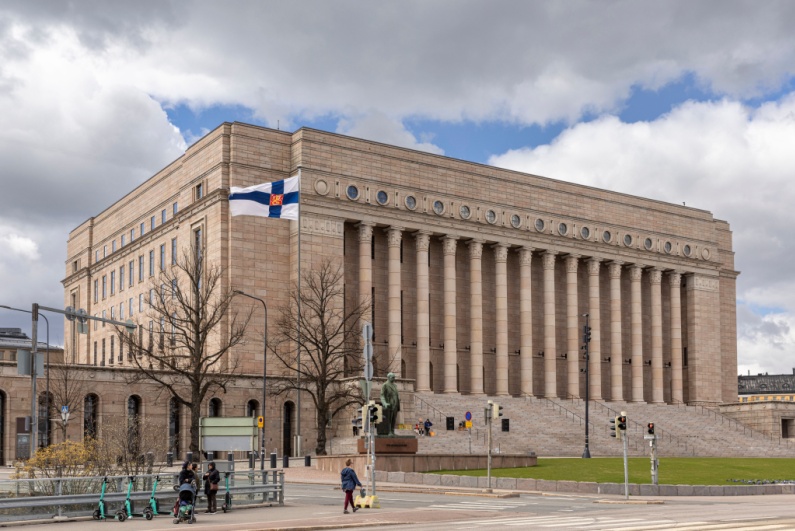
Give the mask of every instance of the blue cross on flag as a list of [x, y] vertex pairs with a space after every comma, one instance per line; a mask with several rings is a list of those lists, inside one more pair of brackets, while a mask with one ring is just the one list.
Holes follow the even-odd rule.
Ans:
[[244, 215], [297, 220], [299, 213], [300, 174], [293, 177], [278, 181], [251, 186], [246, 188], [232, 187], [229, 197], [230, 211], [232, 216]]

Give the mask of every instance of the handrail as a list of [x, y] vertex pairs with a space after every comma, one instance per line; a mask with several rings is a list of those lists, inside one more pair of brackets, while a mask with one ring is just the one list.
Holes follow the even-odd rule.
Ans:
[[[438, 415], [438, 419], [440, 423], [446, 421], [446, 417], [451, 415], [446, 415], [446, 413], [441, 411], [421, 398], [415, 393], [414, 395], [415, 405], [418, 403], [423, 406], [433, 411]], [[482, 437], [484, 445], [486, 443], [487, 437], [485, 433], [481, 433], [479, 429], [474, 427], [469, 429], [474, 431], [475, 439], [478, 442]]]
[[[582, 426], [584, 419], [579, 415], [571, 411], [547, 397], [541, 397], [541, 399], [549, 404], [565, 411], [580, 420], [580, 425]], [[638, 450], [638, 443], [634, 440], [628, 440], [628, 442], [632, 447], [633, 450]], [[593, 422], [589, 420], [589, 424], [592, 433], [596, 433], [597, 427]], [[608, 429], [607, 426], [600, 425], [599, 428], [603, 433], [607, 434]], [[590, 401], [593, 403], [595, 401]]]

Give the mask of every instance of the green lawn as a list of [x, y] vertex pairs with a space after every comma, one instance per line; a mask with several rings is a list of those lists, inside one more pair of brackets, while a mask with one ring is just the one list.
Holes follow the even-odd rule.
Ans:
[[[723, 485], [742, 484], [728, 481], [732, 479], [759, 480], [795, 480], [795, 459], [773, 458], [754, 458], [736, 459], [714, 458], [660, 458], [659, 463], [659, 484], [704, 485]], [[581, 481], [605, 483], [624, 483], [623, 458], [539, 458], [537, 467], [501, 469], [492, 469], [492, 477], [532, 478], [536, 479]], [[650, 458], [629, 458], [628, 463], [630, 483], [651, 483]], [[443, 474], [478, 476], [486, 476], [486, 469], [462, 471], [443, 471], [437, 472]]]

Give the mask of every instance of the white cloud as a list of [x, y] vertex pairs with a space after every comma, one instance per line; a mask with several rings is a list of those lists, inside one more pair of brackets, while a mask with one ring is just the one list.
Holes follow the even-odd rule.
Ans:
[[442, 149], [430, 142], [418, 140], [412, 133], [407, 130], [399, 120], [392, 119], [380, 112], [372, 112], [343, 120], [338, 124], [337, 132], [345, 135], [369, 139], [402, 147], [424, 151], [441, 155], [445, 153]]
[[38, 245], [29, 238], [17, 234], [0, 232], [0, 246], [9, 251], [11, 255], [31, 261], [39, 259]]
[[743, 322], [755, 314], [749, 310], [739, 314], [740, 356], [741, 365], [779, 366], [795, 364], [795, 343], [792, 332], [783, 333], [778, 325], [785, 323], [795, 324], [795, 277], [789, 264], [795, 263], [795, 248], [792, 244], [792, 228], [795, 224], [795, 187], [792, 177], [795, 160], [792, 140], [795, 136], [795, 94], [778, 103], [767, 103], [756, 111], [731, 102], [685, 103], [655, 121], [627, 124], [612, 116], [577, 125], [564, 132], [550, 144], [531, 149], [513, 150], [492, 158], [490, 164], [597, 187], [709, 210], [718, 218], [729, 221], [734, 234], [735, 265], [742, 273], [738, 279], [738, 298], [751, 308], [777, 308], [780, 313], [760, 316], [759, 323]]

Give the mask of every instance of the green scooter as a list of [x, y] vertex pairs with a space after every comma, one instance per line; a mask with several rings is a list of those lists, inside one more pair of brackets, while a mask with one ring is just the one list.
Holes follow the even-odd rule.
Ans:
[[115, 516], [118, 521], [123, 522], [128, 518], [140, 517], [144, 517], [148, 520], [152, 520], [153, 513], [149, 513], [150, 506], [141, 513], [135, 513], [133, 501], [131, 498], [131, 494], [135, 479], [135, 476], [128, 476], [128, 484], [127, 495], [122, 508], [116, 512]]
[[159, 476], [156, 476], [154, 481], [148, 506], [144, 508], [143, 512], [143, 516], [148, 520], [152, 520], [154, 516], [161, 515], [165, 513], [159, 513], [158, 509], [159, 505], [157, 498], [155, 497], [159, 480]]
[[100, 498], [98, 502], [97, 508], [93, 511], [92, 516], [94, 520], [104, 520], [106, 517], [106, 506], [104, 500], [104, 498], [108, 481], [107, 482], [107, 477], [104, 477], [102, 482]]
[[224, 504], [222, 505], [222, 509], [224, 513], [229, 512], [232, 508], [232, 496], [229, 489], [229, 479], [230, 473], [225, 471], [225, 491]]

